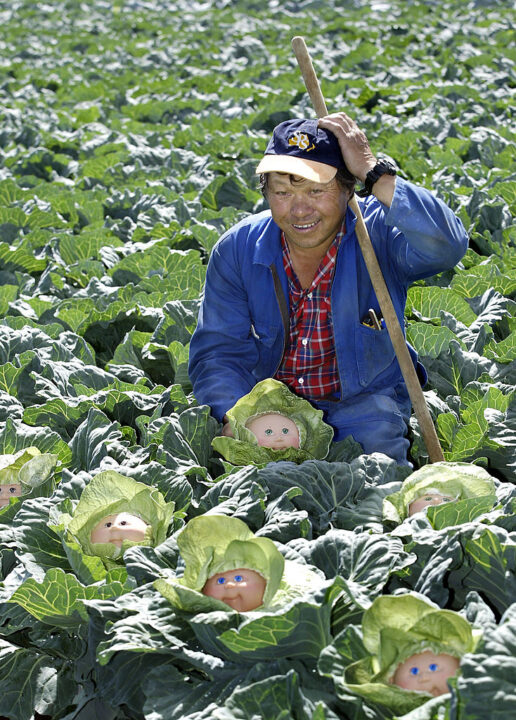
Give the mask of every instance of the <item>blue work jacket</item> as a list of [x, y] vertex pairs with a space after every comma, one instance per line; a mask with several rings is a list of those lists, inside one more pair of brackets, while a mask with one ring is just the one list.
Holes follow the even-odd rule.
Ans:
[[[289, 334], [289, 303], [288, 280], [283, 266], [280, 231], [269, 210], [246, 218], [223, 235], [213, 249], [208, 266], [205, 288], [196, 328], [190, 344], [189, 372], [197, 402], [210, 406], [215, 417], [220, 421], [226, 412], [260, 380], [274, 376], [281, 362]], [[356, 217], [348, 206], [346, 217], [346, 232], [339, 245], [331, 294], [331, 304], [335, 346], [341, 389], [339, 403], [346, 405], [355, 405], [379, 395], [391, 400], [392, 408], [406, 419], [410, 411], [410, 404], [399, 366], [387, 329], [377, 330], [363, 324], [370, 307], [379, 312], [379, 306], [355, 234]], [[400, 324], [404, 327], [404, 311], [409, 283], [430, 276], [456, 265], [466, 251], [468, 239], [462, 223], [448, 207], [429, 192], [398, 177], [391, 207], [383, 206], [373, 195], [358, 201]]]

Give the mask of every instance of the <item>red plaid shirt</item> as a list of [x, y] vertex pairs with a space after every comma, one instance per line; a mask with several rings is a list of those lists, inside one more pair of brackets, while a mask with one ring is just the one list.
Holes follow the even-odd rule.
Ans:
[[331, 290], [338, 247], [344, 232], [343, 225], [322, 260], [309, 289], [303, 289], [295, 273], [284, 233], [281, 234], [283, 254], [283, 263], [289, 282], [290, 316], [290, 330], [287, 348], [275, 378], [283, 382], [297, 394], [312, 399], [319, 399], [340, 393], [340, 385], [333, 336], [333, 329], [331, 307]]

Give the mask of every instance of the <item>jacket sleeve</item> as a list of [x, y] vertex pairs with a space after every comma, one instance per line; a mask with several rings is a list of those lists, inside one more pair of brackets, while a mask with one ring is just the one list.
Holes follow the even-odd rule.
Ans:
[[412, 184], [398, 177], [392, 203], [385, 216], [385, 224], [391, 228], [391, 240], [394, 241], [395, 262], [405, 275], [405, 280], [409, 282], [441, 272], [456, 265], [466, 252], [468, 245], [468, 236], [461, 221], [447, 205], [425, 189]]
[[240, 272], [237, 253], [239, 238], [238, 234], [231, 235], [231, 230], [213, 249], [208, 265], [204, 291], [196, 329], [191, 339], [189, 355], [189, 374], [197, 402], [211, 406], [214, 417], [220, 420], [239, 398], [248, 393], [257, 382], [252, 373], [257, 361], [257, 350], [251, 334], [251, 323], [246, 292]]

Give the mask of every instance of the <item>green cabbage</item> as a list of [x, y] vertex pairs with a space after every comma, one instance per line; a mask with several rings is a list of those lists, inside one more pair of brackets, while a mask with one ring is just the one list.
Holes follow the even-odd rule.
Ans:
[[[324, 459], [328, 453], [333, 436], [333, 429], [323, 421], [323, 412], [315, 408], [306, 400], [296, 395], [284, 384], [276, 380], [269, 378], [260, 382], [246, 395], [239, 399], [227, 414], [234, 437], [215, 437], [211, 445], [232, 465], [263, 464], [273, 461], [285, 460], [300, 463], [310, 459]], [[287, 416], [295, 422], [299, 432], [299, 448], [292, 447], [281, 450], [259, 446], [256, 437], [245, 425], [250, 418], [264, 413], [277, 413]]]
[[[164, 542], [174, 511], [174, 503], [165, 501], [164, 497], [157, 489], [124, 476], [113, 470], [98, 473], [84, 489], [72, 515], [66, 514], [61, 516], [59, 522], [64, 526], [67, 542], [77, 543], [84, 554], [99, 557], [103, 560], [116, 560], [130, 547], [136, 545], [156, 546]], [[124, 540], [121, 549], [110, 543], [92, 543], [90, 539], [91, 532], [103, 518], [120, 512], [127, 512], [140, 517], [148, 524], [143, 541]]]
[[364, 613], [362, 621], [363, 644], [371, 655], [349, 665], [345, 670], [344, 681], [348, 689], [370, 701], [381, 704], [400, 715], [411, 711], [431, 698], [431, 694], [403, 689], [389, 683], [399, 664], [414, 654], [429, 650], [437, 654], [444, 653], [460, 658], [465, 654], [474, 652], [481, 638], [481, 632], [473, 628], [466, 619], [454, 611], [441, 609], [425, 597], [416, 593], [411, 592], [403, 595], [386, 595], [378, 597]]
[[268, 611], [276, 609], [295, 597], [299, 597], [316, 582], [321, 583], [321, 578], [309, 567], [285, 560], [271, 539], [254, 535], [245, 523], [237, 518], [219, 515], [204, 515], [191, 519], [178, 535], [177, 540], [181, 555], [186, 565], [183, 577], [171, 577], [157, 580], [153, 586], [175, 606], [191, 612], [209, 612], [215, 610], [230, 610], [226, 604], [216, 599], [203, 595], [201, 591], [210, 576], [238, 568], [246, 568], [256, 571], [265, 578], [267, 583], [261, 608]]
[[8, 485], [20, 482], [22, 498], [47, 496], [51, 495], [55, 487], [54, 470], [58, 461], [58, 455], [47, 453], [41, 453], [37, 447], [30, 446], [14, 454], [0, 455], [0, 485]]
[[495, 504], [496, 498], [495, 488], [493, 480], [486, 470], [476, 465], [462, 462], [439, 462], [421, 467], [404, 481], [400, 490], [384, 498], [383, 505], [383, 514], [384, 520], [399, 523], [406, 519], [410, 503], [431, 489], [456, 497], [460, 501], [475, 498], [492, 498], [491, 506]]

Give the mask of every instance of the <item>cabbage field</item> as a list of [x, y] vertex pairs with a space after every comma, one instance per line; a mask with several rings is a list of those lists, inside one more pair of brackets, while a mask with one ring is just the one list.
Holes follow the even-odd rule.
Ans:
[[[516, 712], [516, 398], [516, 269], [515, 60], [514, 6], [509, 0], [161, 0], [11, 0], [0, 5], [0, 456], [0, 485], [23, 473], [32, 491], [0, 508], [0, 717], [15, 720], [357, 720], [512, 720]], [[434, 191], [461, 216], [471, 244], [459, 266], [410, 288], [406, 315], [408, 339], [417, 349], [430, 377], [425, 393], [447, 461], [479, 464], [495, 480], [496, 506], [433, 511], [396, 525], [383, 520], [382, 503], [412, 471], [379, 454], [365, 456], [351, 439], [335, 444], [326, 459], [242, 467], [230, 472], [210, 444], [222, 428], [194, 398], [187, 372], [188, 346], [196, 321], [207, 259], [221, 232], [246, 215], [265, 207], [253, 172], [275, 124], [292, 117], [314, 115], [290, 46], [293, 35], [305, 36], [330, 111], [346, 110], [366, 132], [374, 152], [393, 158], [402, 176]], [[368, 656], [361, 632], [362, 615], [377, 596], [410, 592], [462, 615], [484, 635], [475, 652], [466, 654], [448, 693], [405, 713], [354, 693], [343, 680], [347, 666]], [[175, 536], [189, 519], [206, 513], [236, 516], [260, 537], [274, 539], [285, 559], [313, 569], [319, 579], [306, 595], [268, 613], [206, 612], [174, 608], [154, 583], [184, 570]], [[94, 476], [113, 470], [162, 494], [165, 541], [128, 549], [119, 563], [103, 563], [70, 542], [65, 525]], [[428, 461], [415, 418], [410, 427], [414, 470]], [[38, 486], [26, 467], [37, 468]]]

